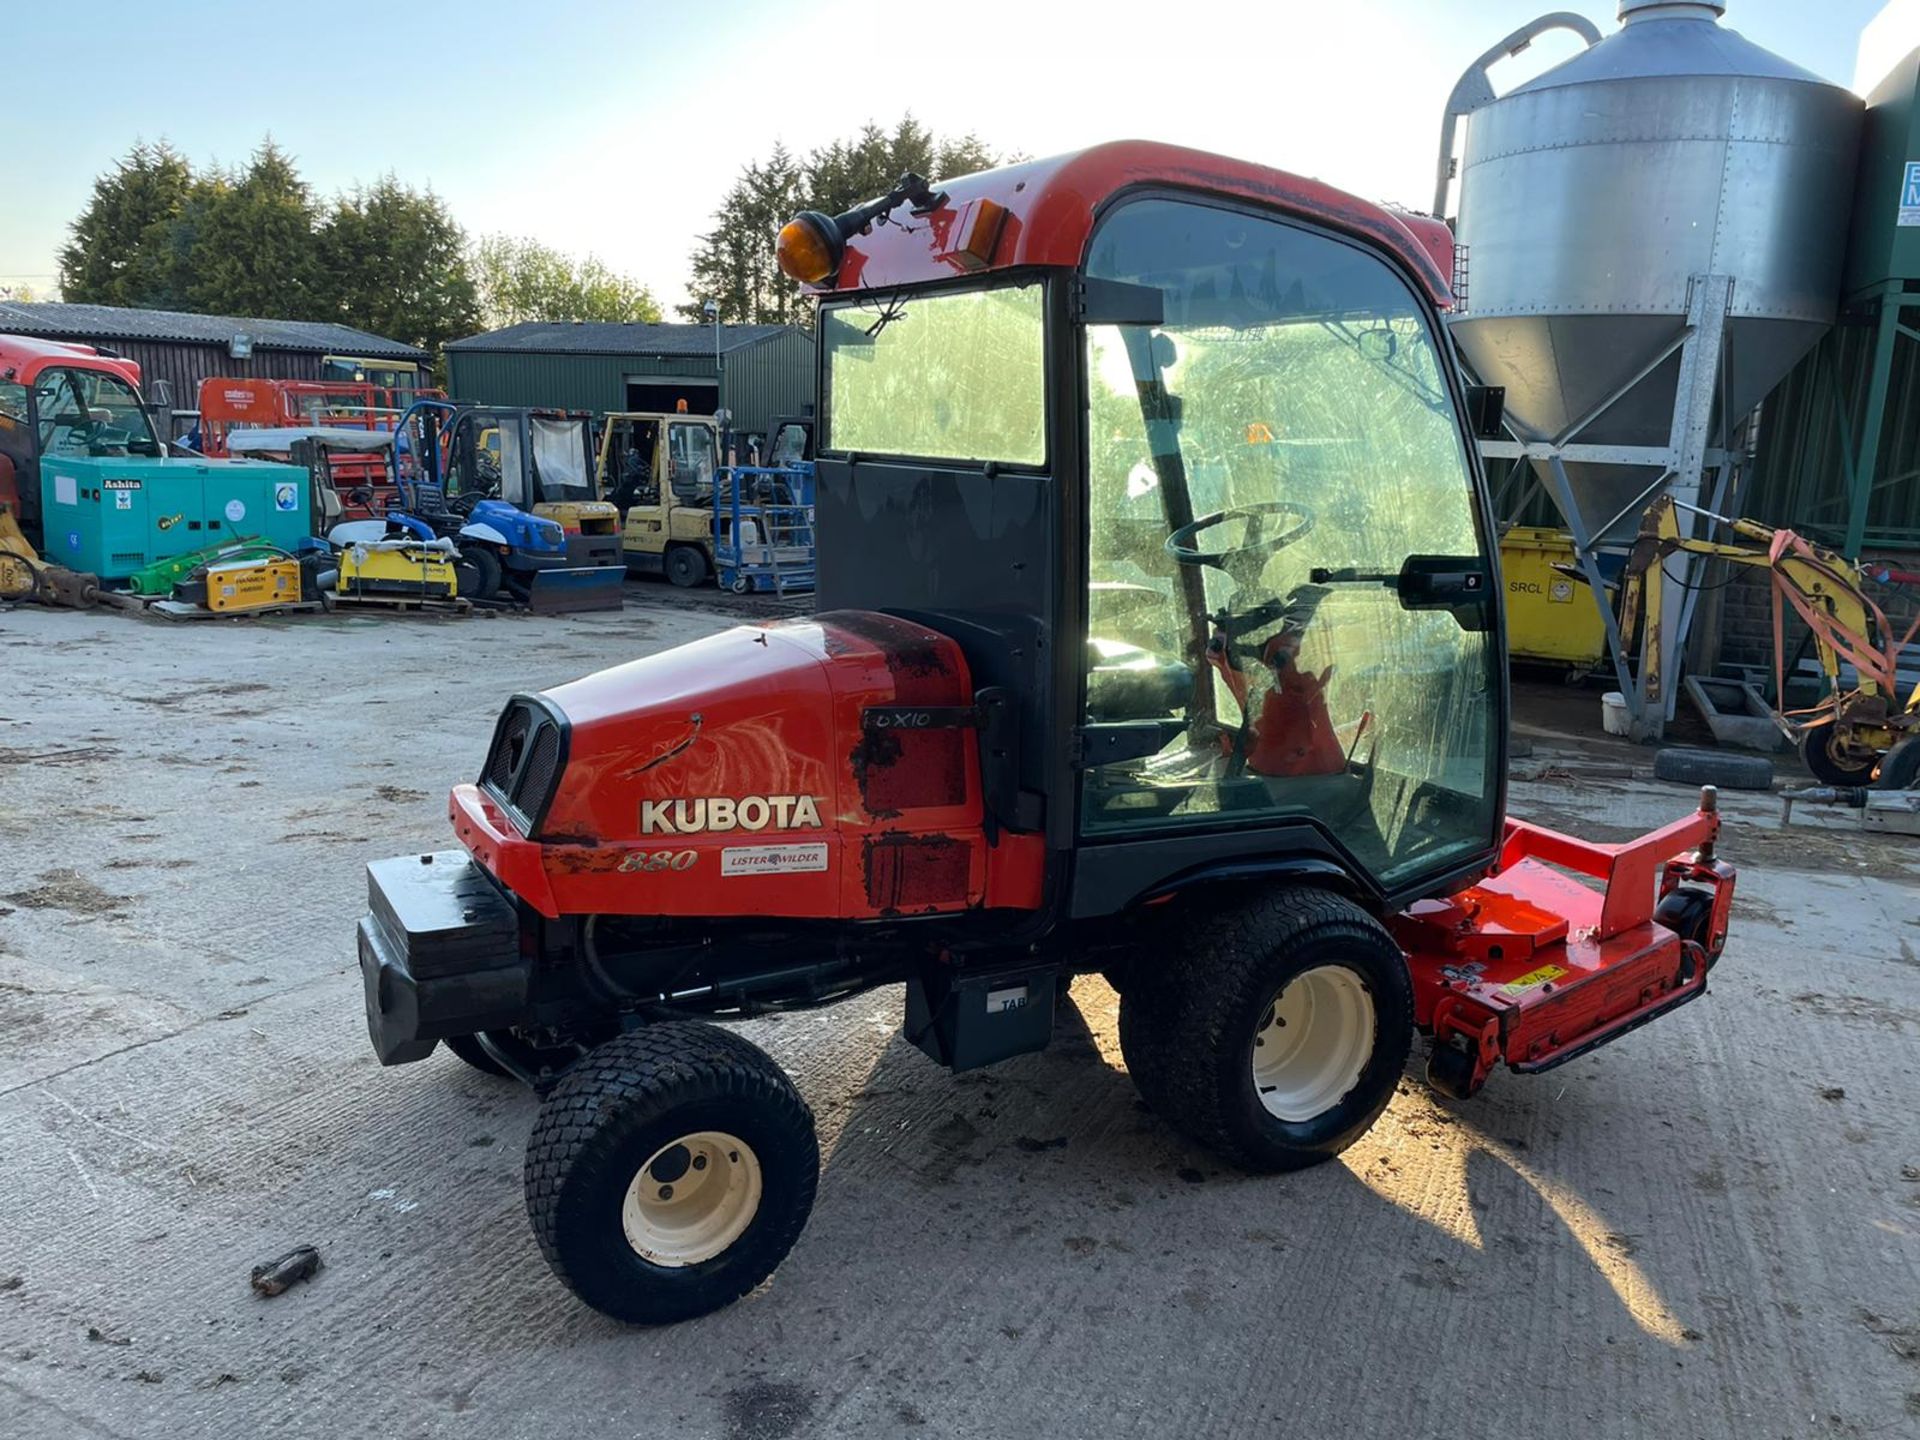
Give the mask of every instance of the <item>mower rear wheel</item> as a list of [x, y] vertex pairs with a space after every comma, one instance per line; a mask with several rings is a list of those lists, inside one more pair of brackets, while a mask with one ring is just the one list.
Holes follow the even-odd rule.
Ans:
[[811, 1111], [776, 1062], [744, 1038], [703, 1022], [669, 1022], [644, 1027], [606, 1042], [577, 1063], [551, 1092], [529, 1138], [525, 1170], [526, 1201], [535, 1236], [554, 1273], [585, 1303], [617, 1320], [638, 1324], [670, 1323], [714, 1311], [745, 1295], [772, 1274], [796, 1241], [812, 1209], [820, 1158]]
[[1319, 890], [1288, 887], [1208, 918], [1185, 940], [1183, 952], [1157, 967], [1140, 967], [1121, 996], [1120, 1037], [1127, 1066], [1148, 1105], [1187, 1136], [1240, 1167], [1254, 1171], [1296, 1170], [1331, 1158], [1363, 1135], [1390, 1101], [1411, 1044], [1413, 1021], [1411, 986], [1403, 954], [1382, 926], [1348, 900]]
[[707, 579], [708, 567], [705, 556], [698, 548], [688, 545], [674, 545], [667, 550], [664, 562], [665, 574], [676, 587], [687, 588], [697, 587]]
[[471, 589], [461, 588], [456, 592], [463, 598], [491, 598], [500, 591], [503, 580], [503, 571], [500, 559], [489, 549], [482, 545], [472, 544], [460, 551], [460, 569], [472, 569]]

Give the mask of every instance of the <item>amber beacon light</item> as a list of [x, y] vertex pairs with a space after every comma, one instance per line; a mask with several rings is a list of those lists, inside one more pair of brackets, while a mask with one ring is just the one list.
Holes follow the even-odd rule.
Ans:
[[926, 215], [945, 202], [945, 194], [933, 190], [923, 178], [910, 172], [902, 175], [892, 190], [886, 195], [833, 217], [813, 210], [800, 212], [780, 230], [776, 244], [776, 256], [783, 273], [803, 284], [827, 284], [838, 274], [848, 238], [867, 229], [902, 203], [911, 203], [913, 214]]

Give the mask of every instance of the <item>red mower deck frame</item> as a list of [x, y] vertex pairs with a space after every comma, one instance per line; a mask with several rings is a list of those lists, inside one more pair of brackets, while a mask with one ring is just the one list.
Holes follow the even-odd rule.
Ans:
[[[1416, 1023], [1432, 1035], [1436, 1052], [1449, 1048], [1471, 1060], [1462, 1092], [1475, 1093], [1498, 1062], [1524, 1074], [1543, 1071], [1587, 1052], [1704, 993], [1708, 971], [1725, 941], [1737, 872], [1713, 853], [1720, 826], [1715, 793], [1708, 788], [1696, 813], [1628, 843], [1590, 843], [1522, 821], [1509, 820], [1498, 869], [1481, 883], [1448, 898], [1421, 901], [1389, 919], [1388, 926], [1405, 950], [1414, 984]], [[1711, 895], [1711, 915], [1702, 940], [1685, 939], [1654, 918], [1659, 904], [1686, 886]], [[1602, 881], [1600, 890], [1582, 883], [1575, 875]]]

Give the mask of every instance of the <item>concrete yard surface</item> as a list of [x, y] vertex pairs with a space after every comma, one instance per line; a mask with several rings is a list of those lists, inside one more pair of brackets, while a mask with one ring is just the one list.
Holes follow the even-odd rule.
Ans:
[[[954, 1078], [901, 1039], [899, 990], [743, 1028], [786, 1065], [819, 1118], [825, 1169], [812, 1222], [770, 1284], [731, 1309], [672, 1329], [626, 1330], [579, 1305], [549, 1274], [525, 1221], [520, 1157], [537, 1101], [440, 1051], [422, 1064], [383, 1070], [368, 1049], [353, 939], [369, 858], [448, 846], [444, 792], [474, 774], [503, 700], [737, 622], [639, 586], [621, 614], [444, 622], [342, 617], [170, 626], [112, 613], [0, 612], [0, 1437], [625, 1437], [1624, 1436], [1920, 1436], [1920, 840], [1868, 839], [1833, 812], [1780, 832], [1777, 798], [1727, 793], [1724, 853], [1742, 868], [1731, 943], [1704, 1001], [1536, 1079], [1501, 1073], [1470, 1103], [1439, 1100], [1418, 1078], [1425, 1042], [1383, 1121], [1337, 1162], [1278, 1179], [1240, 1176], [1181, 1142], [1137, 1101], [1117, 1051], [1113, 992], [1082, 978], [1050, 1051]], [[1523, 694], [1513, 812], [1612, 840], [1691, 810], [1693, 792], [1652, 781], [1649, 753], [1598, 737], [1598, 697]], [[274, 1300], [251, 1293], [249, 1269], [303, 1243], [319, 1248], [323, 1268]]]

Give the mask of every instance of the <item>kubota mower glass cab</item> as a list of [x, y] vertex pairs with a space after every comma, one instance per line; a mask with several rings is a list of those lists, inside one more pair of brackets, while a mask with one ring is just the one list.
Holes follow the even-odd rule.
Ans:
[[450, 810], [460, 850], [375, 863], [359, 942], [371, 1039], [386, 1064], [424, 1059], [437, 1044], [548, 1095], [527, 1151], [528, 1207], [548, 1262], [590, 1304], [627, 1320], [671, 1320], [723, 1305], [767, 1277], [805, 1222], [818, 1164], [810, 1114], [769, 1057], [706, 1020], [812, 1005], [904, 981], [904, 1034], [938, 1063], [963, 1070], [1046, 1045], [1058, 994], [1077, 973], [1103, 972], [1121, 993], [1120, 1038], [1128, 1069], [1155, 1112], [1229, 1161], [1259, 1171], [1326, 1160], [1364, 1133], [1391, 1098], [1416, 1027], [1431, 1037], [1429, 1076], [1448, 1094], [1471, 1095], [1498, 1063], [1527, 1072], [1564, 1062], [1699, 996], [1724, 940], [1733, 871], [1715, 858], [1712, 806], [1627, 846], [1593, 846], [1504, 817], [1506, 689], [1493, 534], [1468, 420], [1486, 401], [1464, 390], [1439, 323], [1450, 244], [1443, 230], [1278, 172], [1171, 147], [1124, 143], [930, 186], [916, 176], [845, 216], [802, 214], [779, 237], [783, 267], [819, 293], [818, 608], [812, 617], [743, 627], [508, 704], [476, 782], [454, 788]]

